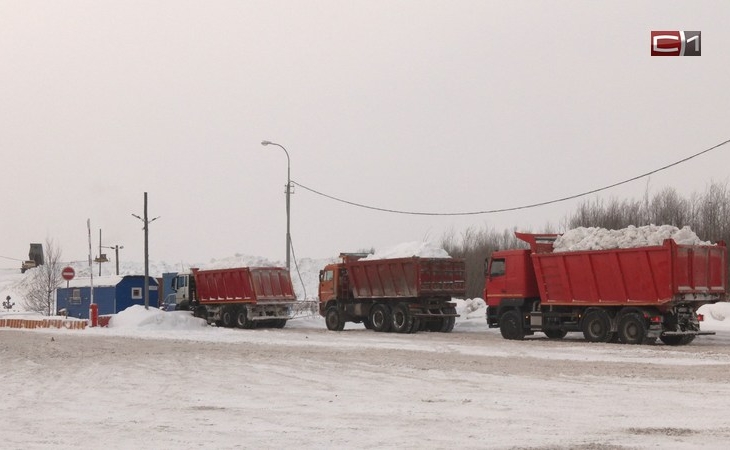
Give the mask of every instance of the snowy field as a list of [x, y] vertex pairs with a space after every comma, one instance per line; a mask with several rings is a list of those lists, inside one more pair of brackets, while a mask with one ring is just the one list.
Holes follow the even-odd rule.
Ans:
[[[213, 327], [183, 311], [167, 312], [135, 306], [113, 317], [108, 328], [0, 330], [2, 449], [138, 448], [173, 449], [295, 448], [474, 449], [726, 449], [730, 442], [730, 303], [703, 306], [703, 331], [716, 331], [715, 336], [701, 336], [688, 346], [602, 344], [585, 342], [580, 333], [569, 333], [564, 340], [548, 340], [540, 333], [521, 341], [507, 341], [486, 325], [484, 301], [480, 299], [457, 300], [458, 319], [453, 333], [380, 334], [348, 322], [343, 332], [327, 331], [322, 317], [291, 319], [285, 329], [229, 329]], [[302, 281], [297, 287], [299, 298], [316, 296], [317, 271], [328, 261], [301, 260]], [[0, 270], [0, 294], [18, 299], [19, 270]], [[224, 260], [211, 260], [207, 266], [272, 265], [238, 256]], [[26, 316], [30, 313], [15, 310], [0, 314]], [[156, 265], [156, 272], [175, 270], [165, 265]], [[129, 267], [125, 273], [139, 273], [139, 265]]]
[[165, 312], [137, 307], [117, 315], [110, 327], [83, 330], [0, 330], [0, 365], [3, 369], [2, 386], [3, 447], [15, 449], [128, 448], [495, 448], [582, 449], [665, 448], [726, 448], [730, 439], [730, 320], [730, 305], [716, 305], [714, 314], [706, 306], [704, 329], [718, 331], [716, 336], [702, 336], [686, 347], [588, 344], [575, 332], [562, 341], [549, 341], [539, 334], [522, 342], [503, 340], [497, 330], [487, 329], [482, 301], [459, 302], [460, 317], [453, 333], [392, 334], [372, 332], [352, 323], [342, 332], [329, 332], [320, 318], [294, 319], [283, 329], [240, 330], [209, 327], [184, 312]]

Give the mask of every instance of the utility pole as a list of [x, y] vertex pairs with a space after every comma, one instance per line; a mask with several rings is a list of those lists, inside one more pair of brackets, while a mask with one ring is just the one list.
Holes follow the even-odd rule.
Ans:
[[147, 192], [144, 192], [144, 207], [143, 218], [137, 215], [131, 214], [135, 217], [143, 221], [144, 225], [143, 227], [144, 233], [144, 251], [145, 253], [144, 258], [145, 264], [144, 287], [144, 295], [145, 309], [149, 309], [149, 260], [148, 237], [148, 227], [151, 222], [159, 218], [159, 216], [148, 221], [148, 207]]
[[290, 256], [291, 248], [290, 219], [290, 196], [292, 192], [292, 186], [290, 174], [290, 167], [291, 167], [289, 154], [285, 147], [280, 144], [266, 140], [265, 140], [260, 143], [264, 146], [273, 145], [279, 147], [285, 152], [287, 159], [287, 181], [285, 195], [286, 193], [286, 267], [289, 272], [290, 268]]

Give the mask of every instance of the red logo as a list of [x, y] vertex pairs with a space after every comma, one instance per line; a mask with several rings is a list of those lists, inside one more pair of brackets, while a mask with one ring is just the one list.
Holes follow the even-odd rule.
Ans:
[[701, 56], [701, 31], [651, 31], [651, 56]]

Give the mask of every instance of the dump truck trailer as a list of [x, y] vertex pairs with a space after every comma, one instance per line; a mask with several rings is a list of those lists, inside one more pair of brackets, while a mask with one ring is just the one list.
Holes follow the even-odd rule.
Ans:
[[662, 245], [620, 249], [553, 252], [553, 244], [558, 235], [517, 233], [517, 237], [529, 244], [530, 249], [509, 250], [494, 252], [489, 262], [486, 279], [487, 320], [489, 327], [498, 327], [505, 339], [520, 339], [535, 332], [543, 332], [550, 338], [562, 338], [569, 332], [582, 332], [587, 341], [598, 342], [618, 341], [629, 344], [652, 343], [658, 338], [668, 345], [688, 345], [698, 335], [714, 333], [700, 331], [700, 319], [696, 311], [702, 305], [726, 300], [727, 252], [724, 242], [713, 245], [680, 245], [668, 238]]
[[206, 319], [210, 325], [214, 323], [219, 326], [251, 329], [260, 326], [283, 328], [291, 317], [296, 300], [289, 272], [286, 268], [270, 267], [242, 267], [236, 268], [207, 270], [191, 269], [191, 273], [178, 275], [172, 282], [177, 309], [193, 311], [194, 315]]
[[465, 264], [463, 259], [447, 258], [426, 258], [416, 257], [368, 260], [365, 253], [342, 253], [340, 263], [327, 265], [320, 273], [319, 294], [319, 312], [324, 317], [328, 330], [341, 331], [346, 322], [363, 323], [366, 328], [381, 332], [411, 333], [421, 330], [452, 332], [457, 314], [452, 298], [465, 296]]

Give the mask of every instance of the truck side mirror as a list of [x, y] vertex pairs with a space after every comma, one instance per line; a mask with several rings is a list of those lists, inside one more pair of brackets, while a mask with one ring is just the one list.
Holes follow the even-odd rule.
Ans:
[[319, 273], [319, 281], [322, 282], [324, 278], [324, 270], [320, 270]]

